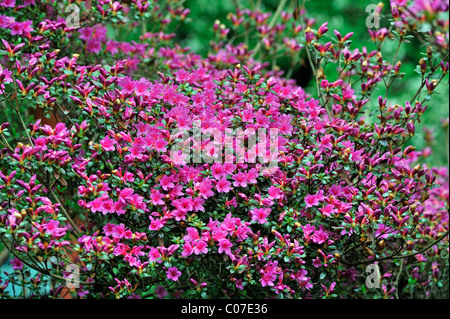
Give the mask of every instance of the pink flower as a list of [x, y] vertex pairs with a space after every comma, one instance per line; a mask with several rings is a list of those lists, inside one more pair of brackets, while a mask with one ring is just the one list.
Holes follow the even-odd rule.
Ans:
[[274, 286], [274, 282], [276, 279], [277, 278], [275, 274], [271, 271], [263, 272], [265, 271], [261, 270], [261, 278], [260, 280], [262, 287], [269, 286]]
[[11, 260], [10, 263], [12, 267], [12, 269], [17, 270], [21, 270], [23, 268], [23, 264], [22, 261], [17, 258], [15, 258]]
[[205, 201], [204, 199], [200, 197], [195, 197], [197, 198], [192, 198], [191, 201], [192, 207], [194, 212], [203, 211], [205, 211], [205, 209], [203, 205]]
[[271, 209], [269, 208], [258, 208], [260, 209], [255, 209], [250, 212], [252, 216], [252, 220], [257, 222], [261, 224], [267, 223], [267, 218], [271, 211]]
[[181, 166], [186, 165], [186, 159], [189, 163], [189, 159], [188, 156], [184, 152], [180, 150], [180, 151], [171, 152], [169, 160], [175, 165], [178, 166], [178, 165]]
[[16, 4], [16, 0], [3, 0], [1, 4], [0, 2], [0, 6], [14, 8]]
[[157, 140], [156, 141], [154, 144], [157, 151], [162, 152], [166, 152], [167, 150], [166, 145], [167, 147], [168, 143], [165, 139], [162, 138]]
[[332, 139], [332, 135], [327, 135], [323, 137], [322, 136], [322, 140], [321, 138], [319, 149], [331, 149], [333, 146]]
[[247, 176], [245, 173], [241, 172], [239, 172], [232, 177], [234, 181], [233, 184], [236, 187], [247, 187]]
[[167, 296], [168, 293], [167, 292], [163, 286], [159, 285], [155, 290], [155, 293], [158, 298], [162, 299], [166, 296]]
[[319, 244], [325, 243], [328, 238], [328, 234], [325, 231], [321, 230], [315, 230], [313, 235], [312, 238], [313, 242]]
[[134, 92], [136, 96], [149, 96], [150, 94], [149, 90], [150, 86], [150, 83], [146, 80], [142, 78], [140, 80], [135, 82], [134, 85]]
[[56, 237], [60, 237], [64, 235], [67, 228], [63, 227], [63, 228], [58, 227], [59, 225], [59, 221], [57, 220], [50, 220], [44, 227], [46, 231], [46, 233], [50, 234], [52, 236]]
[[256, 178], [260, 177], [259, 176], [259, 172], [254, 168], [253, 168], [247, 172], [247, 181], [252, 184], [256, 184], [257, 182]]
[[252, 110], [248, 109], [247, 109], [243, 111], [242, 117], [242, 121], [245, 122], [251, 123], [254, 121], [252, 120], [255, 116]]
[[164, 227], [165, 223], [162, 219], [154, 219], [153, 217], [149, 216], [150, 221], [151, 221], [149, 226], [149, 230], [156, 231]]
[[0, 28], [9, 28], [11, 24], [13, 24], [15, 22], [15, 18], [13, 17], [6, 16], [2, 15], [0, 15]]
[[220, 193], [227, 193], [231, 190], [230, 185], [231, 187], [231, 182], [229, 182], [226, 178], [222, 178], [216, 185], [217, 191]]
[[269, 198], [274, 199], [278, 199], [282, 197], [283, 196], [283, 192], [280, 188], [276, 187], [273, 185], [271, 185], [268, 190]]
[[310, 235], [314, 232], [315, 228], [315, 226], [308, 224], [304, 225], [306, 226], [301, 226], [302, 230], [303, 230], [304, 240], [305, 242], [309, 242], [310, 238]]
[[196, 256], [197, 255], [201, 253], [206, 254], [208, 253], [207, 243], [203, 240], [199, 239], [194, 243], [193, 252]]
[[124, 235], [126, 230], [125, 227], [125, 226], [122, 222], [121, 224], [115, 225], [112, 230], [111, 235], [116, 238], [123, 238]]
[[225, 163], [224, 162], [223, 167], [227, 174], [233, 174], [236, 169], [237, 166], [235, 164], [231, 163]]
[[162, 199], [164, 198], [164, 194], [162, 194], [157, 190], [152, 189], [151, 192], [150, 197], [153, 205], [164, 205], [165, 203]]
[[227, 173], [223, 167], [221, 163], [214, 163], [211, 167], [211, 172], [214, 178], [218, 180], [221, 178], [226, 176], [227, 174]]
[[126, 94], [130, 94], [134, 92], [135, 85], [135, 81], [128, 77], [126, 77], [118, 81], [118, 85], [122, 88], [121, 91], [121, 93]]
[[87, 42], [86, 46], [86, 50], [89, 52], [93, 53], [97, 53], [96, 54], [100, 52], [102, 48], [102, 42], [96, 39], [89, 39]]
[[338, 210], [332, 205], [328, 205], [323, 208], [319, 209], [320, 212], [327, 217], [330, 217], [332, 213], [333, 214], [338, 212]]
[[191, 199], [187, 198], [181, 198], [174, 201], [173, 204], [178, 210], [180, 210], [185, 213], [193, 210], [193, 205], [192, 207]]
[[311, 207], [319, 205], [320, 201], [319, 202], [319, 197], [316, 195], [314, 195], [308, 194], [305, 198], [306, 207]]
[[161, 255], [158, 249], [154, 247], [152, 247], [151, 246], [150, 251], [148, 254], [149, 261], [153, 262], [158, 261], [160, 261]]
[[116, 141], [110, 138], [108, 137], [110, 136], [106, 136], [100, 141], [101, 147], [102, 145], [103, 150], [108, 151], [114, 151], [115, 149], [115, 147]]
[[214, 195], [214, 192], [212, 191], [213, 185], [211, 180], [207, 178], [197, 186], [198, 191], [199, 189], [199, 194], [205, 199], [206, 199]]
[[172, 280], [174, 281], [178, 281], [178, 278], [181, 276], [181, 272], [176, 267], [172, 267], [167, 270], [167, 278]]
[[218, 252], [221, 253], [225, 252], [225, 253], [233, 259], [234, 257], [231, 252], [231, 247], [234, 245], [227, 239], [223, 239], [219, 241], [219, 247]]
[[173, 182], [172, 181], [172, 177], [168, 176], [169, 175], [164, 175], [160, 180], [160, 184], [165, 191], [167, 191], [169, 187], [170, 188], [174, 188], [175, 186]]
[[314, 259], [313, 264], [314, 267], [319, 268], [322, 264], [319, 258], [320, 257], [316, 257], [316, 259]]
[[93, 28], [89, 27], [87, 27], [79, 29], [80, 34], [79, 38], [85, 41], [89, 40], [91, 37], [93, 33]]

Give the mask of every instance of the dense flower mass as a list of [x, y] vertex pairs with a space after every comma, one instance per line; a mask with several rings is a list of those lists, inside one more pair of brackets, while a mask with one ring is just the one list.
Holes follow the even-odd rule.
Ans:
[[[79, 277], [78, 286], [68, 292], [75, 298], [152, 298], [245, 297], [314, 298], [407, 297], [422, 293], [432, 297], [448, 285], [448, 168], [429, 167], [423, 162], [430, 152], [406, 145], [431, 102], [434, 89], [448, 78], [448, 1], [391, 1], [392, 29], [369, 30], [376, 49], [350, 47], [352, 34], [343, 35], [308, 17], [304, 7], [288, 10], [284, 0], [275, 14], [242, 8], [229, 15], [229, 28], [219, 22], [213, 25], [214, 37], [210, 54], [206, 58], [176, 44], [168, 25], [184, 21], [190, 12], [176, 1], [1, 1], [0, 101], [17, 117], [14, 123], [4, 122], [0, 128], [0, 239], [11, 251], [14, 271], [34, 270], [20, 296], [26, 298], [62, 297], [76, 267]], [[382, 45], [389, 37], [401, 44], [417, 34], [430, 44], [419, 64], [419, 91], [402, 105], [391, 105], [388, 92], [392, 82], [402, 78], [401, 61], [382, 56]], [[267, 56], [283, 54], [295, 60], [304, 51], [316, 73], [317, 95], [312, 95], [262, 59], [262, 52]], [[252, 51], [243, 43], [229, 41], [230, 33], [253, 28], [261, 40]], [[59, 14], [60, 6], [77, 5], [81, 15], [78, 26]], [[144, 26], [138, 42], [128, 42], [112, 31]], [[6, 291], [9, 285], [22, 285], [14, 272], [0, 279], [0, 297], [13, 297]], [[374, 265], [379, 276], [375, 281], [382, 289], [366, 289], [367, 265]], [[319, 74], [325, 64], [335, 65], [340, 72], [336, 79]], [[43, 114], [27, 123], [29, 112], [38, 110]], [[150, 19], [155, 27], [148, 33], [144, 24]]]

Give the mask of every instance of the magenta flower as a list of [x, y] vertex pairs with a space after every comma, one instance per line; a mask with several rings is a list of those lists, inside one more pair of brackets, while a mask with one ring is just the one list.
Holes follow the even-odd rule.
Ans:
[[313, 235], [312, 238], [313, 242], [319, 244], [325, 243], [328, 238], [328, 234], [324, 231], [320, 229], [321, 230], [315, 230]]
[[262, 287], [269, 286], [274, 286], [274, 282], [277, 278], [277, 276], [271, 271], [263, 272], [265, 271], [261, 270], [261, 276], [260, 280], [261, 284]]
[[332, 213], [333, 214], [337, 213], [339, 211], [332, 205], [328, 205], [323, 208], [319, 209], [320, 212], [327, 217], [330, 217]]
[[214, 193], [212, 190], [213, 187], [212, 180], [211, 180], [207, 178], [198, 184], [197, 189], [199, 190], [199, 194], [205, 199], [206, 199], [214, 195]]
[[102, 42], [96, 39], [89, 39], [87, 42], [86, 46], [86, 50], [89, 52], [94, 53], [96, 54], [100, 52], [102, 48]]
[[118, 81], [118, 85], [122, 88], [121, 91], [124, 94], [130, 94], [134, 92], [135, 86], [135, 81], [134, 81], [129, 77], [125, 77]]
[[271, 211], [271, 209], [269, 208], [257, 208], [259, 209], [255, 209], [250, 212], [252, 216], [252, 221], [255, 221], [261, 224], [267, 223], [267, 218], [269, 215]]
[[305, 198], [306, 207], [311, 207], [318, 206], [320, 202], [319, 199], [320, 198], [316, 195], [314, 195], [308, 194]]
[[155, 219], [151, 216], [149, 216], [150, 221], [151, 221], [149, 226], [149, 230], [155, 231], [159, 230], [164, 227], [165, 223], [162, 219]]
[[221, 163], [214, 163], [211, 167], [211, 172], [214, 178], [218, 180], [226, 176], [227, 174], [227, 173], [223, 167]]
[[150, 196], [151, 200], [154, 205], [164, 205], [165, 203], [162, 199], [164, 198], [164, 194], [160, 193], [159, 190], [156, 190], [152, 189], [151, 192]]
[[247, 187], [247, 176], [245, 173], [241, 172], [239, 172], [232, 177], [234, 181], [233, 184], [233, 186], [238, 187]]
[[155, 292], [156, 296], [161, 299], [162, 299], [169, 294], [168, 293], [166, 290], [163, 286], [160, 285], [156, 287]]
[[216, 187], [218, 192], [221, 193], [226, 193], [230, 192], [231, 188], [231, 182], [229, 182], [226, 178], [222, 178], [221, 180], [217, 182]]
[[10, 263], [12, 267], [12, 269], [16, 270], [20, 270], [23, 268], [23, 264], [22, 261], [17, 258], [13, 258], [10, 262]]
[[208, 253], [207, 242], [206, 242], [203, 240], [199, 239], [194, 243], [193, 252], [195, 255], [199, 255], [201, 253], [206, 254]]
[[151, 246], [150, 251], [148, 254], [149, 261], [152, 262], [159, 261], [161, 257], [161, 255], [158, 249]]
[[167, 270], [167, 278], [172, 280], [174, 281], [178, 281], [178, 279], [181, 275], [181, 271], [177, 270], [179, 269], [175, 267], [172, 267]]
[[10, 28], [10, 24], [11, 25], [15, 22], [15, 18], [14, 17], [4, 16], [5, 15], [0, 15], [0, 28]]
[[46, 224], [44, 226], [46, 232], [52, 236], [56, 237], [60, 237], [64, 235], [67, 229], [66, 227], [61, 227], [63, 228], [58, 227], [59, 225], [59, 221], [57, 220], [51, 220]]
[[231, 252], [231, 247], [234, 245], [227, 239], [221, 239], [219, 242], [219, 247], [218, 252], [220, 253], [224, 253], [231, 257], [233, 260], [234, 258], [234, 257]]
[[175, 186], [175, 184], [171, 181], [173, 181], [172, 177], [168, 176], [169, 175], [164, 175], [160, 180], [160, 184], [162, 188], [166, 191], [170, 188], [174, 188]]
[[101, 147], [102, 145], [103, 150], [108, 151], [114, 151], [115, 149], [115, 147], [116, 141], [112, 139], [108, 136], [105, 136], [100, 142]]
[[150, 94], [149, 90], [150, 86], [150, 83], [146, 80], [142, 78], [138, 81], [135, 81], [134, 84], [134, 92], [136, 96], [149, 96]]
[[247, 181], [251, 184], [255, 184], [257, 183], [257, 179], [259, 176], [259, 172], [254, 168], [253, 168], [247, 172], [247, 177], [246, 175]]
[[14, 8], [16, 4], [16, 0], [3, 0], [1, 4], [0, 2], [0, 6]]

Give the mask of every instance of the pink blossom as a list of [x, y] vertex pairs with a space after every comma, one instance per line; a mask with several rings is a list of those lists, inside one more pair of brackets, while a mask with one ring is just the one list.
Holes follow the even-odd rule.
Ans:
[[173, 181], [172, 177], [168, 176], [169, 175], [164, 175], [160, 180], [160, 185], [161, 185], [163, 189], [167, 191], [170, 188], [174, 188], [175, 186], [175, 184], [171, 181]]
[[236, 187], [247, 187], [247, 176], [245, 173], [241, 172], [239, 172], [232, 177], [234, 181], [233, 184]]
[[217, 182], [216, 187], [218, 192], [221, 193], [226, 193], [230, 192], [231, 188], [230, 189], [231, 183], [226, 178], [222, 178], [221, 180]]
[[208, 253], [207, 243], [203, 240], [200, 239], [194, 242], [193, 252], [195, 255], [199, 255], [201, 253], [205, 254]]
[[178, 281], [178, 279], [181, 275], [181, 271], [177, 270], [179, 269], [175, 267], [170, 267], [167, 271], [167, 278], [172, 280], [174, 281]]
[[158, 249], [153, 247], [151, 247], [149, 252], [148, 255], [150, 261], [153, 262], [160, 260], [161, 256], [161, 255]]
[[156, 219], [151, 216], [149, 216], [150, 221], [149, 230], [155, 231], [159, 230], [164, 227], [165, 223], [162, 219]]
[[267, 218], [269, 215], [271, 211], [271, 209], [269, 208], [257, 208], [259, 209], [255, 209], [250, 212], [252, 216], [252, 220], [257, 222], [261, 224], [267, 223]]
[[13, 258], [10, 262], [10, 263], [12, 267], [11, 268], [15, 270], [21, 270], [23, 268], [23, 264], [21, 260], [17, 258]]
[[151, 200], [154, 205], [163, 205], [166, 203], [162, 200], [164, 197], [165, 196], [158, 191], [160, 190], [156, 190], [152, 189], [150, 194]]
[[115, 149], [115, 147], [116, 141], [112, 139], [108, 136], [105, 136], [100, 142], [100, 143], [102, 147], [105, 151], [114, 151]]
[[311, 207], [318, 206], [320, 202], [319, 197], [316, 195], [314, 195], [308, 194], [305, 198], [306, 207]]
[[231, 247], [234, 245], [227, 239], [221, 239], [219, 242], [219, 247], [218, 252], [221, 253], [226, 252], [224, 253], [231, 257], [234, 258], [234, 257], [231, 252]]
[[14, 8], [16, 4], [16, 0], [3, 0], [1, 4], [0, 2], [0, 6]]
[[276, 279], [277, 278], [275, 274], [271, 271], [263, 272], [265, 271], [261, 270], [261, 276], [260, 280], [261, 284], [262, 287], [269, 286], [274, 286], [274, 282]]
[[221, 163], [214, 163], [211, 167], [211, 172], [214, 178], [218, 180], [226, 176], [227, 174], [227, 173], [223, 167]]

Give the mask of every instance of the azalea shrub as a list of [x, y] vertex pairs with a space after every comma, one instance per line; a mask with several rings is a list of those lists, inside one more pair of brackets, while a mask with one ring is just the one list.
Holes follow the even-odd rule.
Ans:
[[[379, 4], [373, 14], [390, 22], [390, 28], [367, 29], [367, 47], [352, 47], [352, 33], [343, 34], [308, 15], [307, 4], [282, 0], [274, 13], [243, 6], [212, 26], [211, 52], [205, 57], [177, 44], [173, 31], [188, 20], [190, 10], [177, 0], [73, 1], [0, 0], [0, 100], [9, 118], [0, 125], [0, 240], [10, 252], [13, 271], [0, 276], [1, 298], [172, 298], [448, 298], [448, 228], [449, 184], [447, 168], [428, 166], [429, 151], [414, 148], [415, 128], [424, 112], [432, 112], [435, 88], [448, 84], [449, 1], [391, 1], [390, 7]], [[401, 59], [383, 51], [386, 41], [413, 47], [414, 39], [420, 39], [423, 58], [417, 62], [417, 92], [401, 105], [390, 102], [390, 88], [404, 76]], [[294, 66], [302, 60], [313, 70], [314, 90], [307, 92], [275, 65], [278, 56], [288, 57]], [[140, 32], [139, 41], [127, 41], [128, 30]], [[248, 36], [257, 36], [257, 46], [248, 47]], [[338, 70], [336, 78], [327, 77], [327, 69]]]

